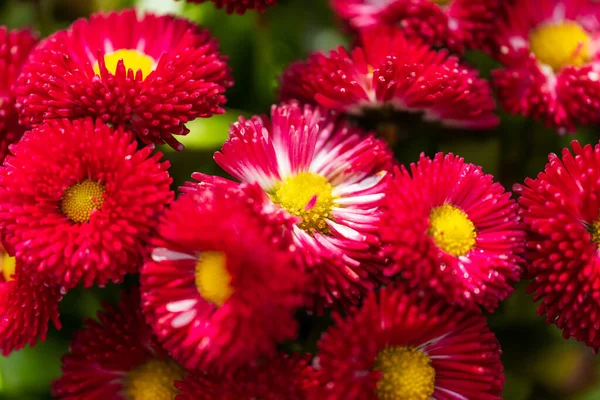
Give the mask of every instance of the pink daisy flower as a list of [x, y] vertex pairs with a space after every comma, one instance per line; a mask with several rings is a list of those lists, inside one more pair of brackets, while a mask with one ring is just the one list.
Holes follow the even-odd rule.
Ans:
[[421, 38], [431, 46], [446, 46], [455, 51], [462, 52], [466, 49], [474, 48], [479, 49], [488, 45], [489, 40], [494, 31], [494, 23], [500, 8], [500, 0], [360, 0], [332, 0], [332, 5], [339, 17], [348, 22], [351, 27], [361, 29], [383, 24], [400, 26], [408, 36]]
[[62, 358], [62, 375], [53, 385], [53, 396], [58, 400], [148, 400], [152, 399], [171, 400], [180, 392], [174, 387], [174, 382], [184, 379], [185, 371], [166, 354], [157, 344], [141, 313], [138, 290], [133, 290], [130, 294], [123, 292], [117, 309], [104, 303], [104, 310], [99, 312], [97, 320], [89, 319], [85, 322], [85, 328], [75, 333], [71, 343], [69, 353]]
[[[268, 7], [277, 5], [277, 0], [211, 0], [215, 5], [218, 9], [224, 8], [228, 14], [233, 14], [231, 13], [244, 14], [248, 10], [256, 9], [260, 12], [264, 12]], [[205, 3], [210, 0], [187, 0], [186, 1], [193, 3]]]
[[527, 291], [534, 293], [534, 301], [542, 300], [537, 312], [546, 316], [546, 322], [557, 325], [565, 338], [573, 337], [598, 351], [600, 346], [600, 255], [598, 251], [600, 240], [600, 189], [597, 183], [600, 178], [600, 144], [582, 146], [575, 140], [572, 144], [573, 152], [563, 149], [562, 158], [552, 153], [544, 170], [534, 179], [528, 178], [523, 187], [517, 187], [521, 195], [519, 202], [524, 223], [529, 235], [526, 277], [532, 279]]
[[588, 0], [570, 0], [566, 1], [546, 0], [533, 1], [515, 0], [514, 5], [506, 4], [506, 20], [497, 27], [497, 57], [505, 66], [493, 73], [499, 97], [505, 109], [513, 114], [521, 114], [541, 120], [550, 126], [556, 126], [561, 132], [574, 131], [577, 124], [600, 124], [600, 114], [596, 111], [600, 105], [600, 54], [595, 42], [600, 34], [600, 5]]
[[269, 195], [270, 202], [297, 218], [292, 230], [295, 244], [300, 251], [299, 261], [313, 278], [318, 307], [331, 305], [335, 302], [352, 303], [357, 301], [361, 294], [375, 289], [383, 279], [382, 271], [387, 259], [380, 252], [381, 242], [376, 231], [381, 216], [380, 205], [384, 198], [393, 157], [384, 142], [350, 125], [321, 108], [292, 103], [272, 107], [271, 118], [257, 116], [247, 120], [242, 117], [231, 126], [229, 138], [215, 157], [215, 161], [230, 174], [243, 182], [256, 183]]
[[386, 213], [382, 221], [382, 238], [387, 242], [386, 251], [394, 261], [386, 272], [390, 275], [398, 273], [413, 286], [425, 291], [432, 291], [443, 296], [451, 303], [463, 307], [481, 306], [491, 311], [514, 291], [513, 284], [520, 280], [522, 257], [525, 247], [525, 233], [520, 225], [516, 203], [499, 183], [494, 182], [492, 176], [483, 173], [481, 167], [466, 163], [460, 157], [438, 153], [433, 160], [422, 155], [418, 163], [410, 165], [410, 171], [403, 167], [398, 170], [386, 199]]
[[4, 249], [0, 247], [0, 350], [5, 356], [28, 345], [34, 346], [38, 340], [44, 341], [47, 335], [48, 323], [52, 321], [56, 329], [60, 329], [58, 304], [62, 297], [58, 287], [49, 287], [41, 283], [35, 283], [30, 279], [19, 262], [18, 266], [15, 258], [10, 256]]
[[26, 133], [18, 144], [12, 145], [11, 152], [0, 169], [0, 224], [3, 238], [16, 257], [24, 263], [33, 278], [69, 289], [80, 283], [85, 287], [121, 281], [126, 273], [135, 273], [140, 266], [146, 251], [145, 247], [153, 233], [159, 216], [175, 194], [169, 189], [171, 179], [167, 171], [169, 162], [160, 162], [161, 153], [153, 153], [152, 146], [137, 149], [135, 138], [121, 127], [114, 130], [97, 119], [72, 120], [52, 120]]
[[181, 393], [176, 400], [254, 400], [258, 399], [271, 400], [308, 400], [306, 388], [315, 380], [313, 368], [309, 365], [310, 357], [279, 355], [272, 359], [255, 362], [241, 369], [232, 376], [222, 375], [212, 375], [200, 374], [186, 377], [184, 381], [176, 384]]
[[30, 52], [37, 42], [36, 36], [29, 30], [9, 30], [5, 27], [0, 27], [0, 164], [8, 152], [8, 146], [13, 143], [19, 140], [24, 132], [24, 129], [18, 124], [18, 116], [15, 106], [15, 86], [16, 80], [20, 73], [23, 65], [27, 59]]
[[207, 117], [224, 112], [225, 91], [232, 83], [229, 69], [219, 51], [217, 42], [209, 33], [186, 20], [169, 16], [137, 15], [135, 10], [127, 10], [119, 13], [95, 14], [88, 20], [78, 20], [69, 29], [56, 32], [41, 43], [31, 56], [31, 61], [24, 66], [17, 88], [21, 122], [29, 127], [50, 119], [92, 116], [112, 124], [125, 125], [135, 131], [144, 142], [167, 143], [178, 150], [183, 150], [183, 146], [172, 136], [188, 134], [185, 123], [199, 117]]
[[500, 120], [494, 113], [495, 104], [487, 81], [479, 78], [477, 71], [461, 65], [456, 57], [449, 56], [446, 51], [436, 52], [417, 41], [406, 39], [401, 29], [381, 26], [361, 31], [361, 45], [350, 52], [341, 47], [328, 55], [321, 53], [312, 54], [307, 61], [293, 64], [282, 74], [280, 89], [282, 99], [294, 99], [308, 103], [316, 103], [344, 114], [360, 117], [373, 113], [388, 118], [390, 113], [422, 113], [423, 120], [438, 121], [447, 126], [474, 129], [488, 129], [496, 126]]
[[221, 178], [207, 179], [202, 183], [190, 183], [183, 189], [184, 193], [166, 212], [161, 220], [151, 259], [144, 266], [141, 273], [144, 312], [164, 348], [182, 365], [191, 371], [231, 371], [262, 356], [274, 355], [277, 342], [295, 338], [298, 329], [293, 313], [302, 305], [304, 285], [303, 273], [292, 266], [293, 254], [289, 218], [280, 212], [269, 211], [263, 192], [256, 186], [237, 186]]
[[407, 291], [404, 287], [394, 288], [387, 287], [377, 293], [369, 293], [361, 310], [346, 319], [336, 314], [334, 318], [336, 324], [325, 333], [318, 345], [319, 351], [314, 363], [318, 373], [319, 384], [309, 398], [323, 400], [353, 399], [372, 400], [404, 399], [419, 400], [500, 400], [504, 379], [500, 345], [482, 315], [448, 305], [444, 300], [426, 296], [416, 291]]

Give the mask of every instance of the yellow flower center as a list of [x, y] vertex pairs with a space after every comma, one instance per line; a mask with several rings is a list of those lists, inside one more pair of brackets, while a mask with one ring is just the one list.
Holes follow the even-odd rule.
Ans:
[[600, 219], [589, 226], [588, 231], [590, 232], [591, 236], [591, 241], [597, 245], [600, 249]]
[[126, 376], [125, 385], [126, 398], [129, 400], [173, 400], [179, 394], [178, 390], [174, 387], [174, 381], [182, 380], [184, 376], [184, 370], [171, 360], [164, 361], [153, 359], [131, 370]]
[[96, 210], [100, 210], [104, 202], [104, 196], [105, 190], [104, 186], [96, 182], [89, 180], [82, 181], [84, 182], [74, 184], [65, 190], [61, 203], [61, 210], [66, 217], [77, 223], [85, 222], [89, 221], [92, 213]]
[[[137, 50], [131, 49], [120, 49], [111, 53], [105, 54], [104, 59], [107, 70], [114, 75], [116, 71], [119, 60], [123, 60], [124, 65], [126, 69], [131, 69], [135, 72], [141, 69], [143, 78], [148, 76], [154, 69], [156, 62], [152, 57]], [[98, 61], [94, 65], [93, 69], [96, 75], [100, 75], [100, 69]]]
[[304, 172], [288, 178], [278, 184], [271, 196], [273, 202], [280, 205], [290, 213], [303, 219], [299, 224], [300, 228], [309, 233], [316, 231], [323, 233], [328, 233], [329, 229], [327, 222], [331, 217], [334, 199], [332, 186], [325, 177], [311, 172]]
[[430, 0], [434, 3], [440, 5], [447, 5], [453, 0]]
[[375, 361], [374, 369], [382, 372], [382, 378], [377, 382], [376, 389], [377, 398], [380, 400], [429, 400], [434, 391], [435, 371], [431, 364], [431, 360], [426, 354], [419, 350], [412, 347], [405, 346], [403, 347], [389, 347], [379, 352]]
[[580, 25], [573, 21], [567, 21], [557, 24], [547, 24], [541, 25], [532, 30], [529, 35], [530, 48], [540, 62], [549, 66], [556, 72], [567, 66], [581, 66], [590, 60], [590, 46], [591, 40], [589, 35]]
[[16, 258], [9, 256], [7, 252], [3, 252], [1, 261], [0, 270], [3, 276], [5, 281], [11, 281], [16, 269]]
[[457, 257], [465, 255], [474, 248], [477, 236], [475, 227], [473, 223], [463, 211], [456, 207], [446, 204], [433, 208], [430, 214], [430, 225], [428, 233], [433, 239], [434, 243], [441, 249], [447, 253]]
[[230, 297], [235, 292], [231, 284], [231, 276], [227, 269], [227, 262], [225, 253], [218, 251], [208, 251], [201, 254], [197, 262], [195, 272], [195, 282], [199, 293], [204, 299], [218, 306], [222, 306]]

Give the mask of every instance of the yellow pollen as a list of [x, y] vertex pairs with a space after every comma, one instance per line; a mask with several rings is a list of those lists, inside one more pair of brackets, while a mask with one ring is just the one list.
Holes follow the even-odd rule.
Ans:
[[538, 61], [551, 67], [554, 71], [558, 71], [567, 66], [582, 66], [591, 59], [590, 50], [591, 39], [587, 32], [578, 24], [573, 21], [564, 21], [566, 22], [555, 24], [544, 24], [532, 30], [529, 35], [530, 49], [535, 55]]
[[424, 352], [412, 347], [405, 346], [403, 347], [389, 347], [383, 350], [378, 354], [374, 364], [374, 370], [382, 372], [382, 378], [376, 383], [376, 392], [378, 400], [429, 400], [434, 391], [435, 369], [432, 367], [430, 358]]
[[202, 252], [198, 259], [195, 270], [195, 282], [199, 293], [205, 300], [221, 307], [230, 297], [235, 290], [231, 286], [231, 276], [227, 269], [227, 262], [225, 253], [217, 251]]
[[104, 186], [96, 182], [89, 180], [82, 181], [84, 182], [74, 184], [65, 190], [61, 203], [61, 210], [65, 216], [74, 222], [79, 223], [89, 221], [92, 213], [97, 210], [101, 209], [104, 202], [104, 196], [105, 190]]
[[125, 379], [125, 386], [126, 398], [129, 400], [173, 400], [180, 393], [174, 386], [174, 381], [178, 381], [184, 379], [184, 370], [171, 360], [164, 361], [153, 359], [133, 369], [128, 373]]
[[290, 213], [302, 219], [298, 226], [305, 231], [309, 233], [316, 231], [323, 233], [329, 233], [329, 227], [326, 220], [332, 218], [332, 211], [334, 199], [332, 186], [325, 177], [311, 172], [304, 172], [288, 178], [278, 184], [271, 196], [273, 202], [280, 205]]
[[590, 225], [588, 229], [591, 235], [591, 241], [594, 243], [600, 248], [600, 220], [599, 220]]
[[[107, 70], [114, 75], [116, 72], [118, 62], [122, 59], [127, 70], [131, 69], [135, 72], [141, 69], [143, 78], [146, 78], [154, 69], [156, 62], [152, 57], [137, 50], [131, 49], [120, 49], [111, 53], [105, 54], [104, 59]], [[98, 61], [94, 65], [93, 69], [96, 75], [100, 75], [100, 69]]]
[[477, 236], [475, 227], [472, 221], [468, 218], [467, 214], [458, 208], [445, 203], [444, 205], [433, 208], [430, 214], [430, 225], [428, 233], [433, 239], [434, 243], [441, 249], [447, 253], [457, 257], [465, 255], [474, 248]]
[[453, 0], [432, 0], [433, 3], [440, 5], [447, 5]]
[[11, 281], [16, 269], [16, 261], [15, 257], [10, 257], [7, 252], [3, 252], [2, 257], [0, 268], [0, 273], [1, 271], [5, 281]]

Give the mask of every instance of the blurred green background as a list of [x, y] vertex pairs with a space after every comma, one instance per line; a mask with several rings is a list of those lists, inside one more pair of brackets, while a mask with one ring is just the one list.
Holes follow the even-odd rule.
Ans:
[[[350, 42], [328, 7], [328, 0], [280, 0], [280, 5], [260, 15], [252, 11], [243, 16], [229, 16], [222, 11], [215, 10], [212, 4], [188, 5], [181, 1], [156, 0], [0, 0], [0, 22], [12, 28], [30, 26], [45, 36], [97, 10], [111, 10], [134, 6], [159, 12], [172, 12], [187, 17], [210, 29], [220, 42], [222, 51], [229, 56], [235, 79], [235, 86], [228, 91], [228, 114], [190, 123], [191, 134], [183, 141], [187, 148], [182, 154], [165, 149], [166, 157], [171, 161], [175, 187], [187, 180], [192, 172], [219, 173], [212, 159], [212, 154], [226, 138], [228, 125], [239, 116], [267, 112], [276, 99], [277, 76], [290, 61], [303, 58], [312, 51], [325, 51]], [[525, 292], [526, 283], [521, 283], [514, 294], [487, 320], [503, 346], [503, 358], [507, 379], [504, 400], [600, 400], [599, 359], [585, 346], [572, 340], [565, 342], [557, 328], [547, 325], [535, 313], [536, 306]], [[446, 131], [437, 126], [411, 122], [409, 136], [397, 144], [396, 153], [403, 163], [414, 162], [422, 151], [431, 156], [435, 151], [454, 152], [483, 167], [486, 172], [493, 174], [509, 189], [527, 176], [535, 176], [543, 167], [550, 152], [558, 152], [574, 138], [586, 143], [597, 142], [597, 137], [589, 131], [581, 130], [575, 135], [559, 136], [552, 130], [526, 119], [502, 114], [502, 123], [496, 131], [480, 132]], [[73, 332], [81, 327], [84, 318], [94, 316], [103, 300], [116, 302], [119, 288], [115, 285], [103, 289], [75, 290], [69, 293], [61, 304], [61, 319], [64, 326], [60, 332], [51, 329], [48, 340], [32, 349], [28, 348], [0, 360], [0, 400], [50, 399], [48, 384], [60, 374], [60, 356], [68, 350], [68, 342]], [[466, 55], [466, 60], [477, 66], [486, 78], [495, 63], [485, 55], [475, 52]]]

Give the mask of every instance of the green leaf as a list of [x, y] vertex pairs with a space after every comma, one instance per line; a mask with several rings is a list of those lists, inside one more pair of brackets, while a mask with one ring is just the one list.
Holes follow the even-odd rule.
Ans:
[[4, 396], [14, 396], [18, 399], [22, 399], [21, 395], [28, 394], [38, 394], [47, 393], [49, 386], [52, 381], [60, 376], [60, 359], [63, 353], [67, 352], [67, 342], [53, 338], [49, 338], [46, 342], [37, 344], [35, 348], [28, 347], [12, 354], [8, 357], [0, 357], [0, 398], [4, 398]]
[[[177, 136], [177, 139], [184, 145], [186, 150], [215, 150], [221, 147], [228, 136], [229, 126], [238, 119], [240, 115], [248, 115], [238, 110], [228, 110], [227, 114], [218, 115], [208, 118], [199, 118], [186, 124], [187, 128], [191, 131], [187, 136]], [[169, 152], [175, 151], [168, 146], [164, 146], [160, 149]]]

